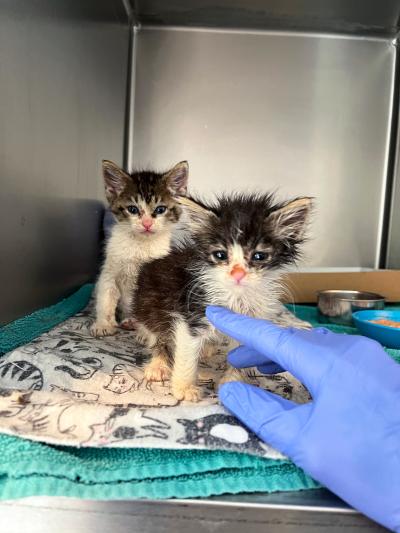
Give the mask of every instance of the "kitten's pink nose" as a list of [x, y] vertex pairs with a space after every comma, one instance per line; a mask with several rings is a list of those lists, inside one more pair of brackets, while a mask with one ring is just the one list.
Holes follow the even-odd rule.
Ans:
[[245, 269], [239, 265], [234, 265], [230, 273], [230, 274], [235, 280], [238, 284], [247, 274], [247, 273]]
[[146, 231], [149, 231], [151, 228], [153, 224], [153, 219], [149, 217], [143, 217], [142, 220], [142, 224]]

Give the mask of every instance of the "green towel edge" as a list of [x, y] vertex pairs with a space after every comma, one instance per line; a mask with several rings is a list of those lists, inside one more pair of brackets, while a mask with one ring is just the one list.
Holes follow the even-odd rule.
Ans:
[[196, 498], [228, 494], [250, 493], [261, 492], [267, 493], [281, 491], [295, 491], [319, 488], [319, 485], [288, 461], [280, 470], [269, 468], [245, 468], [237, 469], [229, 468], [195, 474], [162, 478], [122, 480], [115, 482], [84, 483], [79, 478], [72, 480], [62, 476], [45, 476], [38, 474], [32, 474], [23, 478], [0, 477], [0, 500], [6, 500], [36, 496], [56, 496], [106, 500], [123, 499], [156, 499], [179, 498]]
[[89, 301], [93, 291], [93, 284], [85, 284], [70, 296], [52, 306], [38, 310], [29, 315], [25, 316], [10, 323], [0, 328], [0, 356], [16, 348], [21, 345], [31, 342], [32, 340], [53, 328], [85, 308]]

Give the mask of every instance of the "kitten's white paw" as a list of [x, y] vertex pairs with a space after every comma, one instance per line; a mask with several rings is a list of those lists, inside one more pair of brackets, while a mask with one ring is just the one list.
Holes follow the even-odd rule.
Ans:
[[249, 383], [250, 380], [249, 380], [244, 372], [239, 370], [235, 368], [229, 367], [220, 379], [219, 384], [220, 385], [230, 382], [240, 382]]
[[276, 324], [285, 328], [293, 327], [299, 329], [312, 329], [313, 326], [308, 322], [300, 319], [292, 313], [286, 309], [282, 308], [281, 312], [276, 315], [276, 317], [271, 317], [272, 322]]
[[120, 322], [119, 327], [126, 330], [136, 330], [137, 328], [138, 322], [136, 319], [132, 318], [126, 318]]
[[91, 335], [94, 337], [100, 337], [113, 335], [117, 332], [116, 324], [103, 321], [95, 321], [91, 326], [89, 330]]
[[201, 400], [202, 394], [201, 390], [198, 386], [192, 385], [186, 386], [178, 384], [172, 384], [172, 393], [175, 398], [179, 400], [183, 400], [193, 402], [197, 402]]
[[165, 381], [170, 379], [171, 375], [171, 369], [165, 360], [161, 358], [155, 358], [147, 364], [144, 368], [144, 376], [147, 381]]
[[294, 327], [297, 327], [299, 329], [304, 329], [308, 330], [313, 329], [313, 325], [305, 321], [299, 321], [298, 325]]
[[292, 327], [292, 328], [309, 330], [314, 328], [313, 327], [309, 322], [304, 321], [300, 319], [294, 318], [294, 320], [291, 320], [283, 324], [282, 323], [278, 323], [276, 324], [286, 328]]

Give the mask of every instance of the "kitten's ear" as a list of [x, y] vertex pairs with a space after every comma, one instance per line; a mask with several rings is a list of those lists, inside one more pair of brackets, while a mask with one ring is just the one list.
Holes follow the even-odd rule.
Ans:
[[189, 166], [187, 161], [182, 161], [174, 166], [173, 168], [164, 174], [167, 184], [169, 191], [175, 196], [182, 196], [186, 195], [187, 191], [187, 184], [188, 180]]
[[191, 230], [195, 232], [203, 229], [210, 223], [213, 218], [217, 218], [215, 214], [211, 210], [190, 198], [182, 196], [184, 197], [179, 197], [178, 202], [180, 204], [184, 207], [189, 216], [189, 226]]
[[302, 197], [289, 202], [270, 214], [267, 218], [267, 221], [273, 226], [275, 234], [281, 239], [299, 240], [303, 239], [309, 220], [313, 205], [312, 200], [314, 199], [307, 197]]
[[124, 189], [126, 184], [130, 178], [129, 175], [114, 163], [108, 160], [103, 160], [102, 164], [105, 189], [106, 196], [109, 201], [114, 199], [121, 194]]

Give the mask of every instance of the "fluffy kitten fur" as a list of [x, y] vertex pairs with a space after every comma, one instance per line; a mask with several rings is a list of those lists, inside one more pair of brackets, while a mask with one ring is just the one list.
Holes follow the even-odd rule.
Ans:
[[141, 269], [135, 294], [134, 314], [140, 325], [141, 335], [152, 349], [153, 357], [146, 370], [146, 375], [158, 379], [165, 379], [171, 375], [170, 360], [173, 364], [171, 381], [173, 395], [179, 399], [196, 401], [201, 397], [196, 382], [198, 360], [205, 344], [217, 341], [218, 334], [205, 317], [206, 305], [220, 305], [248, 315], [265, 318], [284, 325], [308, 326], [286, 311], [279, 300], [281, 293], [280, 274], [284, 266], [294, 263], [299, 257], [311, 208], [311, 198], [298, 198], [284, 204], [276, 204], [272, 195], [236, 195], [231, 197], [222, 197], [212, 206], [187, 198], [179, 200], [188, 211], [194, 243], [183, 249], [174, 249], [166, 256], [146, 264]]
[[181, 216], [182, 210], [177, 200], [178, 196], [187, 194], [188, 166], [186, 161], [181, 162], [165, 173], [159, 173], [152, 171], [140, 171], [129, 174], [110, 161], [103, 161], [103, 169], [106, 197], [117, 222], [112, 229], [111, 235], [106, 245], [105, 260], [96, 288], [96, 319], [91, 328], [92, 336], [112, 335], [117, 328], [116, 311], [118, 304], [123, 325], [129, 326], [132, 309], [132, 298], [138, 272], [140, 267], [144, 262], [166, 255], [170, 249], [172, 232]]

